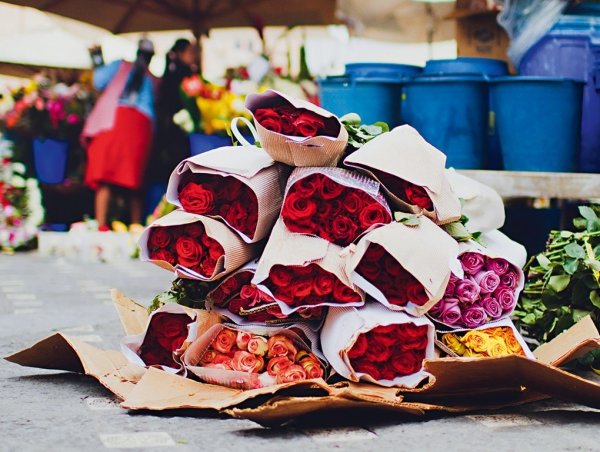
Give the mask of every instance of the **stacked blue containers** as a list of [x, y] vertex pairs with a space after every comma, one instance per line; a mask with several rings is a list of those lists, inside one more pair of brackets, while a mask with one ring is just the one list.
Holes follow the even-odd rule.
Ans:
[[352, 112], [359, 114], [363, 122], [369, 124], [378, 121], [383, 121], [394, 127], [402, 123], [400, 109], [401, 105], [402, 85], [406, 78], [421, 72], [422, 67], [401, 64], [383, 63], [353, 63], [346, 65], [346, 74], [339, 76], [331, 76], [319, 80], [319, 92], [320, 102], [323, 107], [339, 116]]
[[[600, 172], [600, 16], [563, 15], [549, 32], [525, 54], [518, 71], [523, 75], [562, 77], [584, 82], [581, 127], [581, 140], [579, 158], [579, 170], [583, 172]], [[584, 4], [573, 12], [591, 13], [597, 8], [583, 9]]]

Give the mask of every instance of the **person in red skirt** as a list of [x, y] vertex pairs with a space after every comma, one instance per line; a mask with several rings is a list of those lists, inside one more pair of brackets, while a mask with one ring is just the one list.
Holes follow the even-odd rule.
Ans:
[[154, 54], [152, 42], [146, 39], [140, 39], [135, 63], [116, 61], [106, 65], [101, 64], [94, 71], [94, 85], [103, 92], [87, 119], [81, 138], [89, 144], [87, 148], [88, 160], [85, 175], [85, 184], [95, 190], [95, 214], [100, 230], [108, 230], [108, 211], [115, 189], [125, 189], [130, 195], [130, 223], [142, 223], [143, 203], [142, 189], [152, 141], [154, 116], [154, 96], [155, 80], [148, 71], [148, 66]]

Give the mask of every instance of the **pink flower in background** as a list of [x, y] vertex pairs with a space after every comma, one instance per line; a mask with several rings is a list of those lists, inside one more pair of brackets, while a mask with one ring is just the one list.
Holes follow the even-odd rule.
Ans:
[[461, 280], [453, 274], [451, 274], [449, 281], [444, 294], [444, 297], [450, 297], [454, 296], [456, 288], [456, 284]]
[[486, 294], [494, 292], [500, 284], [500, 278], [497, 274], [492, 271], [482, 271], [475, 275], [474, 279], [479, 286], [481, 293]]
[[456, 298], [460, 301], [464, 303], [472, 303], [476, 301], [479, 297], [480, 293], [480, 289], [478, 284], [468, 279], [460, 281], [456, 286], [455, 293]]
[[486, 265], [486, 270], [492, 271], [498, 275], [503, 275], [509, 271], [510, 267], [510, 263], [506, 259], [500, 258], [494, 259], [489, 259]]
[[484, 266], [485, 262], [485, 259], [483, 255], [478, 253], [472, 252], [466, 252], [461, 255], [460, 258], [464, 271], [469, 274], [474, 275], [478, 273]]
[[73, 125], [77, 124], [80, 122], [80, 118], [79, 115], [72, 113], [71, 113], [67, 115], [66, 120], [68, 124]]

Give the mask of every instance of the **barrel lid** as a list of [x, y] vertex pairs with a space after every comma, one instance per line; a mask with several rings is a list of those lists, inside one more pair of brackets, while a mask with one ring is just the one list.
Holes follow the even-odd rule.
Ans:
[[424, 74], [439, 75], [479, 74], [485, 75], [491, 77], [508, 75], [508, 66], [505, 61], [497, 59], [474, 57], [460, 57], [453, 59], [437, 59], [427, 61], [423, 72]]
[[346, 64], [346, 75], [354, 77], [361, 77], [376, 78], [380, 80], [380, 81], [384, 79], [393, 80], [403, 79], [407, 76], [412, 76], [421, 72], [423, 68], [419, 66], [395, 63], [369, 62], [359, 62], [357, 63], [350, 63]]
[[488, 78], [480, 74], [474, 73], [472, 74], [449, 75], [429, 74], [425, 74], [413, 77], [407, 81], [408, 84], [419, 83], [444, 83], [467, 82], [487, 82]]

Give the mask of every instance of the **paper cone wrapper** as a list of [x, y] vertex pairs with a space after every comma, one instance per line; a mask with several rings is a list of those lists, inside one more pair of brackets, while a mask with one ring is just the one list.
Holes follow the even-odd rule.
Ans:
[[170, 303], [164, 305], [149, 316], [145, 331], [141, 334], [125, 336], [121, 341], [121, 351], [128, 361], [139, 366], [146, 366], [139, 354], [142, 345], [147, 334], [153, 317], [159, 313], [184, 314], [189, 316], [191, 322], [188, 326], [188, 335], [183, 345], [173, 353], [173, 358], [178, 364], [173, 363], [173, 366], [154, 366], [160, 368], [169, 373], [184, 373], [184, 368], [180, 361], [180, 356], [189, 343], [193, 342], [198, 337], [198, 324], [195, 313], [190, 314], [189, 310], [184, 309], [183, 307], [177, 304]]
[[389, 132], [379, 135], [345, 158], [344, 164], [350, 167], [355, 168], [380, 181], [374, 171], [386, 173], [414, 184], [423, 187], [431, 199], [434, 207], [433, 213], [416, 206], [408, 204], [395, 195], [383, 184], [381, 185], [396, 207], [405, 212], [416, 213], [421, 213], [429, 217], [439, 224], [445, 224], [458, 220], [461, 216], [461, 208], [459, 199], [453, 192], [449, 182], [444, 172], [446, 157], [443, 153], [425, 141], [421, 135], [412, 127], [406, 125], [395, 128]]
[[288, 315], [304, 307], [329, 306], [340, 306], [340, 303], [328, 302], [316, 305], [291, 307], [282, 301], [277, 299], [264, 283], [269, 277], [269, 272], [273, 266], [279, 264], [285, 266], [304, 266], [314, 263], [337, 278], [345, 285], [349, 287], [361, 296], [361, 302], [345, 303], [344, 306], [360, 306], [364, 305], [365, 293], [353, 283], [346, 270], [346, 259], [342, 248], [323, 239], [306, 235], [290, 233], [280, 218], [275, 226], [259, 262], [253, 281], [262, 291], [274, 297], [284, 314]]
[[470, 232], [489, 232], [500, 228], [504, 225], [505, 219], [505, 211], [503, 201], [499, 194], [492, 188], [466, 176], [458, 173], [452, 168], [445, 171], [453, 191], [462, 202], [462, 214], [470, 218], [466, 225]]
[[217, 175], [223, 177], [223, 183], [227, 183], [225, 178], [229, 176], [237, 179], [250, 188], [256, 197], [258, 208], [258, 220], [255, 233], [250, 237], [232, 227], [220, 215], [206, 215], [212, 218], [220, 219], [238, 233], [246, 243], [252, 243], [257, 242], [268, 236], [280, 210], [283, 196], [283, 187], [291, 169], [282, 165], [276, 164], [264, 150], [254, 146], [229, 146], [215, 149], [184, 160], [175, 169], [170, 177], [166, 195], [167, 201], [181, 208], [181, 204], [178, 197], [180, 184], [186, 173]]
[[[314, 174], [321, 174], [343, 186], [353, 189], [360, 190], [366, 193], [385, 208], [392, 219], [393, 217], [389, 205], [380, 191], [380, 184], [372, 179], [361, 175], [355, 172], [339, 168], [330, 168], [323, 167], [319, 168], [295, 168], [289, 178], [285, 189], [284, 200], [292, 186], [299, 181]], [[380, 225], [373, 225], [365, 231], [363, 233], [378, 227]]]
[[313, 112], [324, 118], [335, 118], [339, 125], [339, 132], [336, 137], [320, 136], [307, 138], [303, 137], [293, 137], [267, 130], [255, 119], [254, 121], [261, 145], [274, 160], [292, 166], [336, 166], [344, 154], [348, 140], [348, 133], [337, 117], [331, 113], [309, 102], [288, 96], [273, 90], [268, 90], [261, 94], [250, 94], [246, 100], [246, 107], [253, 114], [258, 109], [291, 104], [295, 108], [302, 108]]
[[242, 326], [227, 324], [220, 324], [214, 326], [190, 345], [183, 355], [183, 364], [187, 370], [198, 377], [203, 381], [212, 384], [247, 390], [276, 385], [275, 377], [268, 375], [266, 371], [260, 374], [229, 370], [208, 368], [199, 365], [209, 347], [223, 329], [229, 329], [235, 331], [245, 331], [268, 338], [278, 334], [288, 337], [300, 349], [313, 352], [321, 362], [325, 374], [327, 367], [322, 352], [317, 348], [318, 336], [304, 325], [293, 325], [288, 327]]
[[[350, 247], [347, 271], [352, 275], [353, 282], [386, 307], [395, 311], [405, 311], [415, 316], [423, 315], [443, 297], [451, 272], [451, 266], [456, 265], [458, 250], [458, 243], [426, 217], [421, 217], [419, 226], [409, 226], [395, 222], [373, 230], [364, 236], [355, 247]], [[406, 270], [416, 278], [418, 282], [422, 284], [429, 298], [428, 302], [421, 306], [410, 302], [405, 306], [392, 305], [378, 288], [355, 271], [371, 243], [379, 244]]]
[[[212, 218], [188, 213], [181, 210], [176, 210], [154, 221], [143, 233], [139, 242], [141, 260], [152, 262], [160, 267], [173, 272], [179, 277], [204, 281], [215, 281], [234, 271], [255, 257], [259, 252], [260, 248], [259, 244], [249, 244], [243, 241], [238, 234], [222, 223]], [[152, 229], [158, 227], [168, 227], [188, 224], [201, 221], [205, 229], [206, 234], [220, 243], [226, 253], [218, 259], [213, 275], [208, 278], [192, 270], [180, 265], [173, 266], [164, 261], [151, 260], [147, 244]]]
[[[482, 331], [488, 329], [499, 327], [507, 327], [511, 329], [515, 338], [518, 342], [527, 358], [535, 360], [535, 356], [521, 335], [517, 330], [513, 322], [508, 318], [504, 318], [473, 329], [459, 329], [449, 330], [437, 328], [439, 334], [450, 333], [465, 333], [469, 331]], [[463, 357], [457, 354], [439, 340], [436, 345], [440, 347], [443, 351], [452, 356], [467, 359], [479, 359], [476, 357]]]
[[434, 359], [435, 330], [433, 323], [424, 317], [413, 317], [403, 312], [392, 311], [377, 303], [370, 303], [361, 308], [330, 308], [330, 309], [321, 332], [321, 344], [325, 357], [334, 370], [343, 377], [354, 382], [361, 380], [387, 387], [397, 387], [414, 388], [431, 376], [422, 369], [418, 372], [409, 376], [398, 377], [393, 380], [375, 380], [369, 375], [359, 372], [355, 372], [348, 357], [348, 353], [358, 338], [359, 334], [368, 332], [378, 326], [385, 326], [395, 324], [413, 323], [418, 326], [428, 325], [428, 341], [425, 359]]

